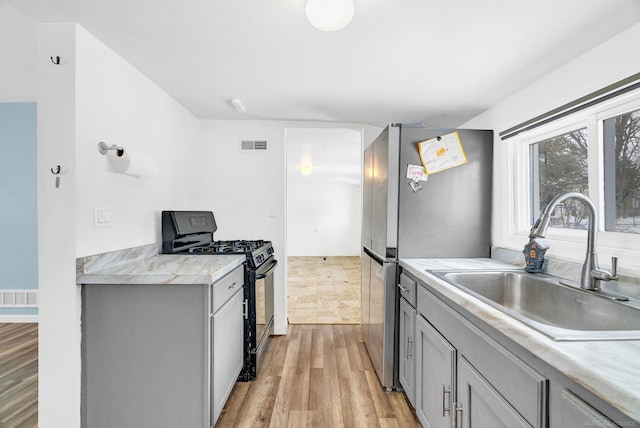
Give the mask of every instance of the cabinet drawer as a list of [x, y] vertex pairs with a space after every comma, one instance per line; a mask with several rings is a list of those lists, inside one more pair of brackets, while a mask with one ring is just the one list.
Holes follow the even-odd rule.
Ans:
[[238, 291], [244, 284], [244, 266], [240, 266], [218, 281], [212, 284], [213, 289], [211, 294], [212, 298], [211, 305], [212, 309], [213, 314]]
[[401, 272], [400, 276], [398, 288], [399, 288], [401, 296], [405, 298], [412, 307], [416, 307], [416, 281], [415, 281], [405, 274]]
[[534, 427], [544, 427], [547, 413], [548, 380], [507, 349], [453, 310], [424, 287], [420, 286], [417, 290], [417, 310], [435, 326], [438, 330], [493, 387]]

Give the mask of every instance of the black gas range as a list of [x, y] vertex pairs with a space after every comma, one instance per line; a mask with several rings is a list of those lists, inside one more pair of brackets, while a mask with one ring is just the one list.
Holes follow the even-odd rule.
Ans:
[[211, 255], [240, 254], [246, 256], [245, 266], [244, 303], [245, 307], [244, 320], [244, 364], [239, 380], [247, 381], [256, 377], [269, 344], [270, 337], [273, 333], [273, 307], [274, 283], [273, 274], [278, 262], [274, 257], [274, 251], [271, 241], [261, 240], [234, 240], [214, 241], [213, 236], [217, 229], [213, 213], [208, 211], [162, 211], [162, 253], [167, 254], [207, 254]]

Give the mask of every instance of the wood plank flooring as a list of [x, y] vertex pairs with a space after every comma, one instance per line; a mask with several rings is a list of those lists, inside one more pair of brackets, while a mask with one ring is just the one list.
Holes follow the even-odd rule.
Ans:
[[402, 392], [386, 392], [380, 385], [363, 342], [359, 325], [290, 325], [287, 335], [273, 337], [265, 362], [257, 379], [250, 382], [237, 382], [215, 428], [236, 427], [253, 427], [291, 428], [310, 427], [326, 428], [397, 427], [408, 428], [421, 426]]
[[32, 323], [0, 323], [0, 428], [32, 428], [38, 426], [38, 394], [37, 390], [38, 384], [38, 324]]
[[[421, 427], [402, 392], [386, 392], [381, 388], [362, 339], [359, 325], [289, 325], [288, 335], [274, 336], [258, 378], [254, 382], [237, 382], [216, 426], [217, 428], [236, 427], [271, 427], [275, 428], [296, 427], [340, 428], [385, 427], [409, 428]], [[38, 324], [0, 324], [0, 428], [32, 428], [38, 425], [37, 403]]]

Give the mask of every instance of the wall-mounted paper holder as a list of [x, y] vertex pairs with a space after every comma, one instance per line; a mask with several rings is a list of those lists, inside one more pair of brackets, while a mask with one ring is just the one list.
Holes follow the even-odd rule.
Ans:
[[[103, 155], [108, 157], [111, 168], [113, 172], [142, 177], [153, 177], [157, 172], [157, 162], [155, 157], [135, 152], [116, 145], [108, 145], [101, 141], [98, 145], [98, 151]], [[113, 155], [107, 156], [109, 151], [114, 151]]]
[[114, 144], [109, 146], [105, 143], [103, 142], [99, 142], [98, 146], [98, 150], [102, 155], [106, 155], [107, 154], [109, 150], [115, 150], [118, 157], [122, 157], [124, 153], [124, 148], [118, 146]]

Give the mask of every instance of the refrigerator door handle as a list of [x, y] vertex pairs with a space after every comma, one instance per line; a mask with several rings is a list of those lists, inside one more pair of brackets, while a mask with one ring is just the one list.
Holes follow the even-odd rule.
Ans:
[[365, 247], [363, 247], [363, 251], [376, 262], [381, 265], [382, 265], [387, 262], [386, 261], [376, 254], [367, 248]]

